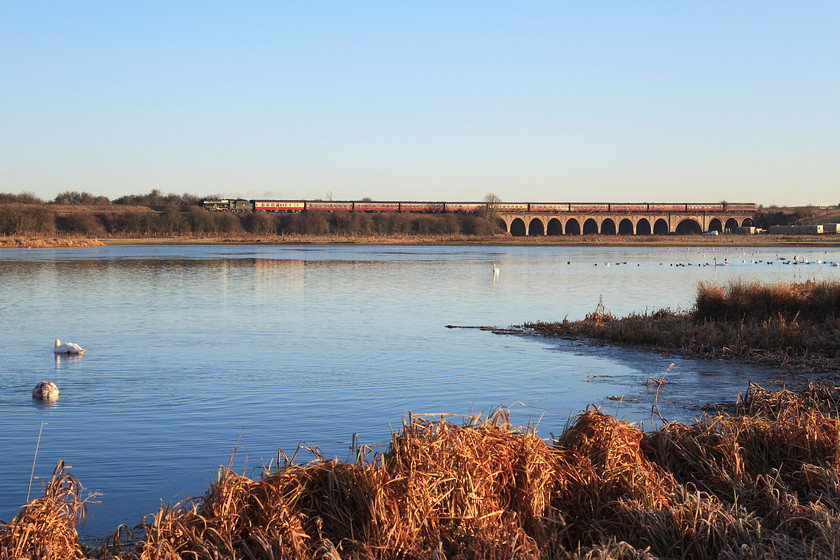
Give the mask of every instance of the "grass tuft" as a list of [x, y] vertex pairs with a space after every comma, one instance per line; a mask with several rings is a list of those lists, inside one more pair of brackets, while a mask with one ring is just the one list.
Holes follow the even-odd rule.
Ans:
[[10, 523], [0, 522], [0, 559], [5, 560], [24, 558], [65, 559], [78, 559], [87, 558], [85, 548], [79, 543], [76, 527], [77, 522], [83, 527], [87, 512], [87, 503], [96, 494], [83, 495], [83, 488], [76, 478], [68, 472], [63, 462], [58, 462], [50, 481], [44, 483], [44, 494], [21, 507]]

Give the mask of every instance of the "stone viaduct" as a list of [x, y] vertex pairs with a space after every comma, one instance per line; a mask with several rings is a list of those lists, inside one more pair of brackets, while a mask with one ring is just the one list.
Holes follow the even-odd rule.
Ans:
[[756, 211], [738, 210], [695, 212], [688, 211], [676, 212], [616, 212], [606, 211], [584, 212], [552, 212], [498, 211], [497, 216], [504, 222], [507, 232], [514, 236], [545, 236], [597, 234], [608, 235], [694, 234], [712, 231], [723, 232], [753, 225]]

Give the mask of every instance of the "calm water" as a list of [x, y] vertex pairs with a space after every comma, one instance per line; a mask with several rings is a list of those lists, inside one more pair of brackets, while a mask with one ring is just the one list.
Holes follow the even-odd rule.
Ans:
[[[639, 352], [524, 336], [500, 336], [477, 330], [445, 329], [446, 324], [507, 326], [527, 321], [583, 318], [600, 300], [616, 315], [663, 307], [690, 308], [698, 280], [725, 281], [731, 277], [783, 280], [838, 278], [840, 269], [827, 264], [793, 265], [759, 262], [797, 254], [810, 260], [840, 261], [838, 250], [602, 248], [272, 246], [143, 246], [0, 251], [0, 321], [0, 519], [8, 521], [24, 501], [39, 430], [44, 422], [35, 476], [48, 479], [57, 461], [63, 458], [87, 489], [102, 492], [101, 503], [92, 505], [84, 535], [99, 538], [123, 522], [131, 525], [173, 498], [204, 493], [219, 464], [227, 464], [235, 448], [235, 468], [247, 474], [277, 458], [278, 447], [291, 455], [300, 442], [311, 442], [329, 457], [347, 458], [354, 432], [366, 444], [385, 442], [406, 412], [466, 414], [510, 405], [515, 423], [538, 422], [542, 436], [561, 432], [569, 417], [591, 403], [648, 425], [653, 392], [642, 384], [648, 376], [660, 377], [675, 362], [660, 393], [665, 418], [689, 420], [704, 402], [733, 398], [751, 379], [767, 383], [775, 372], [728, 363], [682, 360]], [[30, 391], [42, 379], [55, 381], [62, 391], [55, 405], [32, 401]], [[55, 359], [51, 351], [55, 337], [89, 348], [84, 357]], [[625, 395], [641, 402], [618, 405], [608, 395]], [[728, 267], [696, 266], [716, 258]], [[502, 271], [495, 281], [491, 272], [494, 261]], [[32, 496], [41, 494], [36, 480]]]

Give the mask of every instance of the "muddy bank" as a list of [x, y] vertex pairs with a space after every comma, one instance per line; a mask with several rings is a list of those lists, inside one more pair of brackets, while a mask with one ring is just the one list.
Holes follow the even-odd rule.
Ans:
[[840, 247], [840, 236], [798, 236], [740, 235], [711, 236], [691, 235], [644, 236], [609, 236], [603, 235], [569, 236], [515, 237], [505, 234], [485, 236], [447, 235], [408, 235], [352, 236], [328, 235], [323, 236], [301, 235], [236, 235], [226, 236], [177, 236], [155, 237], [102, 237], [102, 241], [109, 245], [148, 244], [299, 244], [418, 245], [488, 245], [533, 246], [656, 247], [823, 247]]
[[300, 244], [328, 245], [333, 244], [378, 245], [530, 246], [656, 247], [840, 247], [840, 236], [756, 236], [738, 235], [716, 236], [685, 235], [649, 236], [608, 236], [602, 235], [542, 237], [513, 237], [507, 234], [483, 236], [453, 235], [382, 235], [354, 236], [332, 235], [315, 236], [311, 235], [265, 235], [233, 234], [223, 236], [213, 235], [143, 236], [119, 237], [105, 236], [88, 238], [80, 237], [9, 236], [0, 238], [0, 247], [79, 247], [109, 245], [184, 244], [265, 244], [269, 245]]

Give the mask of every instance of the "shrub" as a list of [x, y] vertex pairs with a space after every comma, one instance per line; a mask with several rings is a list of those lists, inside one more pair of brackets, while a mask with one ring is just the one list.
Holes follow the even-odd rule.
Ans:
[[78, 213], [73, 213], [58, 216], [56, 220], [56, 226], [59, 232], [71, 235], [85, 236], [90, 237], [101, 235], [105, 232], [105, 227], [99, 221], [94, 214], [86, 213], [82, 212]]
[[56, 230], [56, 215], [54, 211], [44, 207], [15, 204], [0, 205], [0, 232], [4, 235], [45, 234], [53, 234]]

